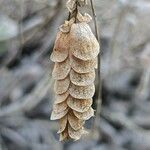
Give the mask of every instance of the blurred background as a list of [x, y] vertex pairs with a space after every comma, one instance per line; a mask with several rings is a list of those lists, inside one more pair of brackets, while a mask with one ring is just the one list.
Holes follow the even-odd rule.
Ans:
[[[93, 133], [77, 142], [70, 142], [64, 143], [58, 142], [58, 135], [56, 134], [58, 127], [57, 122], [48, 120], [50, 115], [54, 99], [53, 86], [53, 81], [51, 77], [51, 72], [53, 68], [53, 64], [49, 58], [53, 48], [54, 42], [58, 28], [68, 16], [68, 12], [65, 6], [65, 0], [0, 0], [0, 150], [74, 150], [78, 149], [85, 150], [150, 150], [150, 24], [150, 0], [94, 0], [98, 21], [98, 28], [100, 32], [102, 59], [101, 69], [102, 77], [102, 97], [103, 101], [100, 119], [98, 123], [98, 131], [100, 136], [95, 135], [92, 128], [93, 120], [87, 121], [87, 126]], [[91, 9], [88, 5], [84, 11], [91, 13]], [[94, 32], [94, 26], [92, 21], [91, 26]]]

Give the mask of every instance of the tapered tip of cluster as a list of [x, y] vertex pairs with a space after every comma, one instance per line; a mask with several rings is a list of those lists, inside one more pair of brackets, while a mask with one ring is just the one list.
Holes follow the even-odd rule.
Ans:
[[80, 139], [82, 135], [87, 134], [84, 128], [85, 121], [89, 119], [94, 116], [94, 111], [92, 107], [91, 107], [93, 102], [92, 97], [94, 96], [95, 90], [94, 82], [95, 78], [95, 70], [97, 67], [97, 56], [99, 52], [100, 48], [99, 44], [92, 32], [88, 24], [84, 22], [79, 23], [72, 23], [70, 26], [70, 31], [66, 33], [66, 32], [59, 31], [56, 39], [55, 44], [53, 51], [51, 55], [51, 60], [55, 63], [52, 75], [55, 80], [54, 86], [54, 90], [56, 94], [53, 109], [51, 116], [51, 120], [59, 120], [59, 128], [58, 132], [60, 135], [60, 141], [71, 139], [76, 140]]

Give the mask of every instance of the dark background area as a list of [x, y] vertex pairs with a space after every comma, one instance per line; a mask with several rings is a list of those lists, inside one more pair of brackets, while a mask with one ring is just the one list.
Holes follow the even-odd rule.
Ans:
[[[98, 21], [98, 28], [100, 32], [102, 59], [101, 69], [102, 79], [102, 95], [103, 101], [100, 119], [98, 123], [98, 130], [93, 131], [93, 119], [87, 122], [87, 126], [91, 132], [88, 136], [77, 142], [72, 142], [62, 143], [58, 141], [58, 135], [56, 134], [58, 127], [57, 122], [49, 120], [50, 115], [54, 99], [53, 86], [53, 80], [51, 77], [51, 72], [53, 68], [53, 64], [49, 58], [53, 48], [54, 41], [60, 25], [67, 19], [68, 13], [65, 4], [66, 0], [0, 0], [0, 150], [75, 150], [79, 149], [84, 150], [150, 150], [150, 24], [150, 0], [94, 0]], [[90, 5], [82, 11], [91, 13]], [[94, 32], [94, 26], [92, 21], [90, 24]], [[100, 138], [94, 133], [100, 132]]]

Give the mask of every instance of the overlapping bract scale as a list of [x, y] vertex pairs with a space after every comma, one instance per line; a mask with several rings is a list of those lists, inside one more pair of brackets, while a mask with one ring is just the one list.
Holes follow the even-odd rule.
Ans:
[[83, 134], [84, 133], [84, 129], [82, 128], [76, 131], [77, 130], [74, 130], [69, 124], [68, 129], [68, 131], [69, 137], [75, 140], [79, 140]]
[[69, 73], [71, 68], [70, 64], [70, 60], [68, 57], [65, 61], [61, 62], [56, 62], [54, 66], [53, 72], [52, 73], [52, 77], [56, 80], [61, 80], [67, 77]]
[[59, 112], [52, 111], [51, 116], [51, 118], [49, 119], [54, 120], [58, 120], [65, 116], [68, 112], [69, 109], [65, 109], [67, 110], [62, 111], [58, 113]]
[[60, 136], [59, 141], [64, 141], [68, 139], [69, 139], [68, 129], [66, 128], [61, 134], [60, 132]]
[[55, 99], [54, 105], [55, 104], [57, 104], [62, 102], [66, 100], [69, 95], [69, 92], [68, 91], [62, 94], [56, 94]]
[[97, 59], [95, 58], [90, 60], [84, 61], [73, 56], [72, 56], [70, 60], [71, 61], [71, 65], [72, 69], [76, 71], [76, 72], [81, 74], [86, 73], [88, 73], [94, 70], [97, 66]]
[[68, 57], [69, 53], [69, 44], [68, 46], [69, 42], [69, 35], [61, 32], [62, 31], [58, 32], [56, 39], [54, 48], [50, 58], [52, 58], [50, 59], [54, 62], [62, 62]]
[[58, 104], [54, 104], [53, 109], [54, 112], [57, 113], [61, 113], [61, 112], [66, 110], [68, 106], [66, 101], [63, 102]]
[[59, 131], [56, 133], [61, 133], [66, 129], [67, 123], [67, 118], [68, 120], [67, 116], [68, 115], [65, 116], [59, 120]]
[[68, 89], [70, 84], [70, 79], [71, 78], [67, 77], [64, 79], [60, 80], [56, 80], [54, 86], [54, 90], [56, 94], [61, 94], [65, 93]]
[[91, 107], [92, 103], [92, 98], [88, 99], [76, 99], [70, 96], [69, 97], [67, 100], [67, 103], [70, 108], [78, 112], [81, 112], [82, 113], [86, 111]]
[[95, 70], [92, 70], [92, 71], [88, 73], [80, 74], [76, 72], [73, 70], [71, 70], [70, 73], [70, 79], [73, 84], [79, 86], [87, 86], [93, 83], [94, 83], [95, 77]]
[[68, 115], [68, 120], [69, 124], [71, 127], [72, 128], [76, 131], [82, 128], [85, 122], [84, 120], [79, 119], [75, 116], [73, 112], [70, 112]]
[[73, 111], [75, 115], [77, 118], [83, 120], [81, 119], [86, 120], [87, 120], [94, 116], [94, 110], [91, 108], [90, 108], [85, 112], [81, 113], [76, 111]]
[[92, 98], [94, 96], [95, 90], [94, 82], [95, 78], [95, 70], [97, 67], [97, 56], [99, 52], [99, 45], [88, 24], [84, 22], [80, 23], [73, 23], [70, 28], [70, 32], [68, 33], [59, 32], [56, 39], [55, 44], [53, 51], [51, 55], [51, 60], [55, 63], [54, 68], [52, 74], [53, 78], [55, 79], [54, 90], [56, 94], [53, 109], [51, 116], [51, 120], [59, 120], [59, 128], [58, 132], [60, 135], [60, 142], [68, 139], [79, 140], [83, 134], [87, 133], [84, 128], [85, 121], [89, 119], [94, 115], [94, 111], [91, 106], [93, 101]]
[[70, 49], [73, 55], [78, 58], [82, 60], [89, 60], [93, 59], [98, 55], [100, 48], [99, 44], [96, 38], [92, 32], [91, 29], [88, 24], [83, 22], [84, 23], [77, 23], [72, 25], [70, 33], [70, 41], [71, 47]]
[[73, 84], [70, 85], [69, 92], [71, 96], [77, 99], [88, 99], [94, 96], [95, 90], [94, 82], [93, 84], [86, 86], [77, 86]]

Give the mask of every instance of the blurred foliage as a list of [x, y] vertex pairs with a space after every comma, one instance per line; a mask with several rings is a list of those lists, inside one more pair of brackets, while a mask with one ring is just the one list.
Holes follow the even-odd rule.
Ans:
[[8, 40], [9, 39], [13, 37], [17, 36], [18, 29], [17, 28], [17, 23], [9, 18], [5, 16], [0, 16], [1, 23], [0, 24], [0, 41]]

